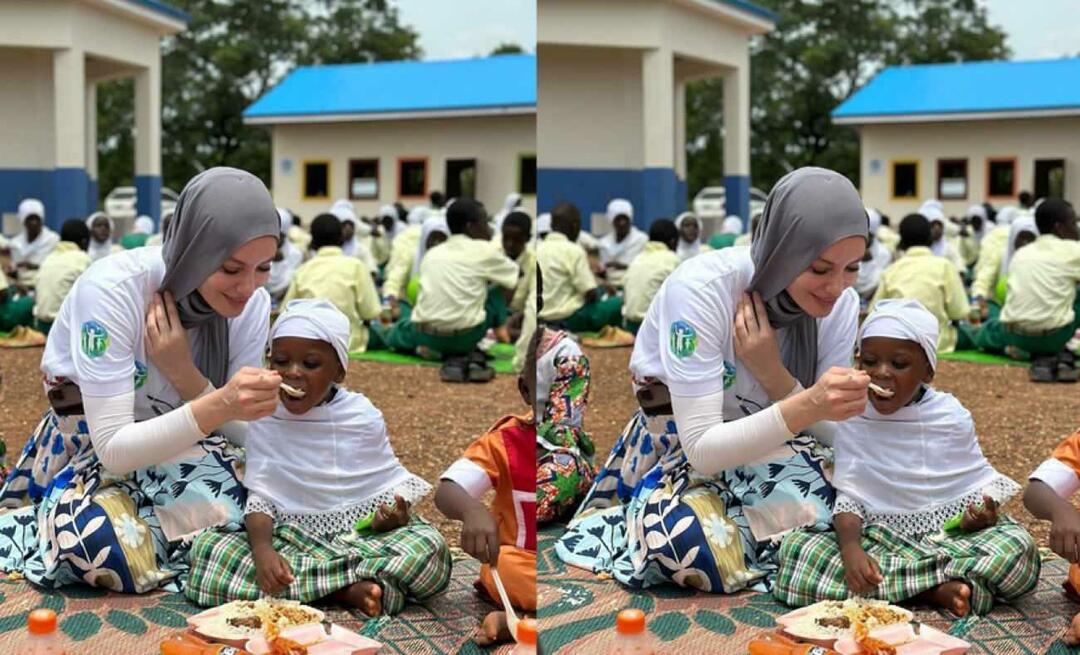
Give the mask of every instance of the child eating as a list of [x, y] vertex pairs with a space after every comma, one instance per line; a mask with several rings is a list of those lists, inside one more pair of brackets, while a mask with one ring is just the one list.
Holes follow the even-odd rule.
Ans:
[[[522, 611], [536, 613], [536, 427], [530, 412], [523, 416], [505, 416], [468, 447], [461, 458], [452, 464], [443, 474], [435, 496], [435, 503], [439, 510], [450, 519], [462, 521], [461, 548], [483, 563], [476, 588], [498, 603], [499, 596], [492, 572], [497, 569], [512, 606]], [[532, 408], [536, 392], [538, 332], [530, 343], [518, 385], [523, 401]], [[495, 611], [487, 615], [475, 640], [480, 645], [512, 640], [505, 611]], [[493, 487], [495, 492], [490, 511], [480, 500]]]
[[250, 425], [247, 441], [245, 536], [238, 533], [204, 532], [195, 539], [191, 552], [191, 572], [186, 591], [191, 600], [203, 606], [275, 595], [303, 602], [330, 599], [352, 606], [371, 616], [401, 612], [406, 598], [422, 600], [448, 587], [452, 560], [442, 534], [408, 509], [431, 490], [430, 485], [404, 468], [391, 449], [383, 416], [365, 396], [341, 387], [348, 367], [349, 319], [325, 299], [291, 300], [271, 330], [270, 367], [282, 375], [283, 387], [276, 413]]
[[780, 569], [773, 593], [779, 600], [797, 606], [864, 595], [896, 602], [912, 598], [945, 608], [959, 616], [988, 613], [995, 597], [1011, 600], [1035, 588], [1041, 566], [1033, 538], [1023, 527], [997, 512], [997, 507], [1019, 491], [1019, 484], [996, 471], [981, 453], [971, 415], [955, 397], [930, 387], [937, 363], [938, 319], [915, 300], [882, 300], [861, 328], [859, 366], [872, 376], [870, 402], [862, 415], [838, 424], [835, 445], [836, 464], [833, 483], [837, 491], [833, 520], [835, 533], [794, 532], [784, 539], [780, 552]]

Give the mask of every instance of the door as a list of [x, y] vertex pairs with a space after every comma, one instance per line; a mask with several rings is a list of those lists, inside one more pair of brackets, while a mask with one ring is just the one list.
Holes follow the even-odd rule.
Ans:
[[1065, 159], [1045, 159], [1035, 161], [1034, 171], [1035, 175], [1034, 186], [1034, 194], [1036, 198], [1064, 198], [1065, 164]]

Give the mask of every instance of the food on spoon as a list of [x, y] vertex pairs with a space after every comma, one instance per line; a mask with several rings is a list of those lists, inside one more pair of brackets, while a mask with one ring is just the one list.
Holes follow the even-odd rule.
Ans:
[[876, 384], [871, 382], [869, 385], [870, 390], [876, 394], [884, 398], [890, 398], [894, 396], [895, 392], [891, 390], [886, 389]]
[[306, 392], [295, 388], [283, 382], [280, 383], [280, 387], [285, 393], [291, 397], [296, 398], [302, 398], [306, 396]]

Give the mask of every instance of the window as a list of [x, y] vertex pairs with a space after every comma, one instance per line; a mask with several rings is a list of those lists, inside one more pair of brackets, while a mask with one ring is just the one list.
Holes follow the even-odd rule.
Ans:
[[892, 196], [895, 199], [910, 198], [918, 198], [918, 170], [919, 166], [917, 161], [896, 161], [892, 163]]
[[968, 190], [967, 159], [962, 159], [938, 159], [937, 198], [944, 200], [963, 200], [967, 198]]
[[519, 155], [518, 178], [518, 192], [524, 195], [536, 195], [537, 181], [536, 158], [535, 154]]
[[329, 181], [330, 177], [329, 173], [330, 165], [328, 161], [313, 161], [304, 163], [304, 192], [303, 194], [305, 199], [324, 199], [330, 196]]
[[427, 193], [427, 158], [403, 158], [398, 160], [399, 178], [399, 197], [425, 197]]
[[1035, 178], [1033, 186], [1035, 198], [1064, 198], [1065, 164], [1065, 159], [1048, 159], [1034, 161]]
[[349, 161], [349, 199], [377, 199], [379, 195], [379, 182], [378, 159], [354, 159]]
[[477, 167], [475, 159], [455, 159], [446, 161], [446, 171], [445, 182], [447, 198], [476, 198], [476, 183]]
[[987, 166], [987, 196], [992, 197], [1012, 197], [1016, 195], [1016, 158], [1000, 158], [998, 159], [988, 159]]

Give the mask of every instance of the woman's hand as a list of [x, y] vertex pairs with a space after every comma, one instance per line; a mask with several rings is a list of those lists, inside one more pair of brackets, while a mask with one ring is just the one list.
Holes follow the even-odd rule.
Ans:
[[287, 561], [270, 546], [253, 550], [253, 554], [256, 570], [256, 578], [259, 588], [266, 594], [275, 595], [284, 590], [294, 579], [291, 569]]
[[382, 533], [390, 531], [408, 524], [409, 520], [409, 504], [399, 495], [395, 495], [395, 504], [382, 506], [376, 512], [372, 524], [373, 531], [377, 533]]
[[232, 420], [253, 421], [271, 415], [277, 407], [279, 396], [279, 389], [282, 379], [279, 373], [267, 369], [244, 367], [233, 376], [224, 387], [216, 392], [219, 400], [226, 409], [227, 421]]
[[736, 356], [762, 385], [772, 400], [778, 400], [786, 396], [794, 386], [794, 380], [783, 365], [775, 332], [770, 324], [764, 302], [758, 292], [751, 294], [744, 294], [737, 305], [733, 321], [733, 339]]
[[961, 530], [966, 533], [972, 533], [996, 525], [998, 519], [997, 510], [997, 503], [988, 496], [983, 495], [983, 503], [981, 506], [973, 504], [963, 513], [961, 520]]
[[852, 544], [841, 550], [845, 580], [850, 590], [856, 595], [866, 595], [872, 592], [883, 580], [879, 565], [876, 561], [865, 552], [859, 544]]
[[[202, 385], [196, 392], [201, 391], [205, 386], [205, 381], [193, 363], [186, 331], [181, 323], [172, 292], [167, 291], [163, 293], [155, 293], [147, 312], [144, 331], [144, 342], [147, 357], [154, 366], [166, 376], [171, 384], [184, 396], [183, 387], [194, 385], [196, 381], [201, 381]], [[200, 380], [192, 380], [197, 375]]]
[[818, 417], [814, 422], [822, 420], [841, 421], [860, 415], [868, 402], [868, 386], [871, 378], [865, 371], [848, 368], [832, 367], [808, 390], [811, 403], [817, 409]]

